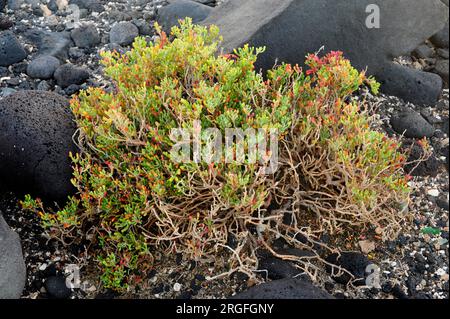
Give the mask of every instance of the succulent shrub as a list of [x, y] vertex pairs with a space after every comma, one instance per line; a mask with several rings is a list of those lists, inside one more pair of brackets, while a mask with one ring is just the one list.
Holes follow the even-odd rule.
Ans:
[[[89, 88], [70, 102], [78, 126], [80, 154], [72, 155], [74, 174], [72, 182], [78, 190], [77, 195], [70, 198], [66, 206], [54, 214], [44, 212], [42, 203], [29, 197], [23, 203], [26, 208], [38, 208], [44, 225], [53, 237], [76, 241], [88, 239], [95, 243], [104, 285], [116, 289], [125, 288], [137, 276], [152, 267], [154, 251], [180, 252], [193, 259], [227, 265], [226, 275], [238, 270], [250, 275], [257, 267], [256, 251], [260, 246], [271, 250], [271, 242], [280, 236], [297, 245], [306, 245], [295, 236], [301, 232], [313, 243], [324, 233], [338, 235], [344, 232], [357, 232], [376, 227], [385, 238], [395, 236], [404, 217], [398, 205], [407, 201], [409, 191], [402, 170], [404, 159], [394, 141], [370, 129], [370, 117], [360, 109], [362, 103], [348, 99], [361, 85], [368, 85], [377, 91], [377, 83], [352, 67], [342, 54], [334, 52], [321, 58], [315, 55], [307, 57], [308, 70], [286, 64], [278, 65], [264, 77], [253, 68], [258, 55], [264, 50], [247, 46], [227, 55], [217, 53], [220, 40], [218, 27], [194, 26], [189, 18], [174, 28], [169, 39], [157, 26], [159, 37], [149, 44], [142, 37], [135, 40], [132, 50], [124, 54], [103, 52], [104, 73], [112, 79], [113, 89]], [[218, 163], [190, 162], [180, 163], [173, 160], [172, 148], [176, 143], [171, 136], [172, 129], [183, 128], [191, 132], [196, 131], [195, 122], [200, 123], [202, 128], [216, 128], [223, 132], [228, 128], [277, 129], [280, 146], [280, 168], [273, 174], [263, 173], [267, 161], [227, 163], [223, 154]]]
[[279, 227], [284, 229], [284, 238], [291, 243], [304, 246], [305, 237], [309, 247], [313, 243], [318, 244], [324, 235], [329, 235], [328, 244], [321, 247], [331, 249], [351, 247], [360, 236], [370, 236], [382, 240], [394, 239], [398, 235], [409, 216], [407, 209], [410, 191], [408, 184], [410, 176], [404, 174], [403, 168], [406, 163], [406, 154], [401, 152], [399, 142], [372, 128], [373, 120], [370, 109], [362, 100], [352, 99], [352, 95], [360, 86], [367, 85], [374, 93], [378, 92], [379, 84], [353, 68], [348, 60], [344, 59], [341, 52], [332, 52], [324, 56], [310, 55], [305, 62], [309, 68], [299, 81], [294, 82], [300, 87], [293, 90], [298, 93], [289, 132], [283, 140], [283, 146], [280, 152], [280, 169], [275, 177], [277, 187], [273, 193], [275, 202], [283, 208], [284, 218], [288, 220]]

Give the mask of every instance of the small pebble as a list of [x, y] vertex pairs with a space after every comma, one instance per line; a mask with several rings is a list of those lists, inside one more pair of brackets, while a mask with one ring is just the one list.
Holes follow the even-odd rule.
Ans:
[[179, 283], [175, 283], [173, 289], [175, 292], [179, 292], [181, 289], [181, 284]]
[[439, 190], [435, 189], [432, 189], [428, 191], [427, 194], [433, 197], [438, 197], [440, 195]]

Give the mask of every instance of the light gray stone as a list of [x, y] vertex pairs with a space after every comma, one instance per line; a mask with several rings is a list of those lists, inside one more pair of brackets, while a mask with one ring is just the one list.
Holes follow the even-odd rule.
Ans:
[[16, 299], [21, 297], [25, 285], [26, 277], [26, 268], [22, 253], [22, 249], [19, 236], [8, 227], [0, 211], [0, 299]]

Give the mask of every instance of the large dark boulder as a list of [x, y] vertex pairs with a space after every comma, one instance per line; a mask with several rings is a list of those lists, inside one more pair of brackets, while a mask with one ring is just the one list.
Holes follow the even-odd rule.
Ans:
[[21, 61], [27, 57], [27, 54], [20, 42], [17, 39], [12, 32], [8, 31], [3, 31], [5, 32], [0, 32], [0, 66], [6, 67], [10, 65]]
[[285, 278], [287, 279], [277, 280], [255, 286], [230, 298], [231, 299], [335, 299], [330, 294], [313, 285], [311, 282], [303, 278]]
[[398, 114], [393, 115], [391, 119], [391, 125], [395, 132], [401, 135], [404, 134], [405, 137], [412, 138], [419, 138], [419, 139], [424, 137], [431, 138], [435, 131], [434, 127], [426, 121], [424, 117], [420, 114], [411, 109], [405, 111]]
[[[266, 70], [272, 67], [276, 61], [303, 64], [306, 54], [316, 52], [323, 46], [325, 51], [340, 50], [351, 60], [353, 65], [361, 70], [367, 68], [369, 74], [374, 75], [383, 84], [382, 89], [388, 93], [419, 104], [434, 104], [441, 92], [442, 82], [436, 75], [400, 67], [392, 62], [393, 58], [410, 53], [428, 38], [443, 28], [449, 15], [447, 6], [439, 0], [411, 0], [407, 1], [389, 0], [342, 0], [338, 1], [326, 0], [229, 0], [214, 10], [201, 24], [214, 24], [219, 27], [224, 38], [222, 46], [225, 54], [247, 43], [253, 46], [266, 46], [268, 50], [260, 56], [256, 67]], [[371, 13], [365, 11], [372, 3], [380, 8], [380, 28], [367, 28], [366, 21]]]
[[69, 195], [73, 193], [74, 189], [70, 181], [72, 174], [71, 161], [69, 157], [70, 152], [75, 153], [77, 149], [73, 142], [72, 137], [76, 130], [69, 104], [67, 100], [61, 96], [54, 93], [41, 91], [19, 91], [0, 100], [0, 180], [21, 193], [30, 193], [34, 195], [58, 201], [62, 201]]
[[393, 63], [391, 64], [386, 64], [377, 71], [376, 76], [377, 80], [382, 84], [382, 89], [384, 93], [402, 98], [402, 99], [421, 105], [434, 105], [438, 100], [442, 91], [443, 85], [442, 79], [439, 75], [401, 66]]
[[25, 285], [26, 277], [26, 268], [22, 253], [22, 249], [19, 236], [9, 228], [4, 219], [0, 211], [0, 299], [13, 299], [20, 298]]

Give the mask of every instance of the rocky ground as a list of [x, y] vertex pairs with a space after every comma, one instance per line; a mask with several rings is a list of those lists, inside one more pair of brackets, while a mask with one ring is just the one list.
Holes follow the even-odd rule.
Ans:
[[[364, 91], [355, 98], [364, 99], [373, 106], [377, 105], [378, 128], [385, 130], [388, 134], [399, 137], [405, 132], [403, 139], [404, 145], [415, 145], [410, 159], [420, 156], [421, 148], [417, 145], [417, 138], [429, 137], [434, 154], [411, 173], [414, 177], [410, 183], [414, 190], [409, 210], [415, 215], [410, 225], [396, 241], [382, 244], [362, 237], [360, 246], [348, 248], [359, 253], [347, 255], [341, 263], [354, 273], [364, 275], [364, 269], [370, 262], [380, 267], [380, 288], [348, 287], [326, 274], [320, 284], [322, 289], [337, 298], [448, 298], [449, 261], [448, 250], [449, 219], [448, 174], [449, 120], [449, 91], [445, 88], [437, 105], [418, 106], [387, 95], [373, 96]], [[0, 16], [0, 100], [18, 91], [27, 90], [51, 91], [68, 97], [89, 86], [109, 86], [108, 81], [103, 77], [99, 63], [99, 51], [113, 49], [124, 52], [136, 36], [154, 37], [153, 23], [156, 19], [158, 9], [167, 4], [162, 0], [0, 0], [0, 13], [6, 4], [6, 9]], [[92, 256], [86, 253], [86, 247], [79, 245], [67, 245], [45, 237], [37, 217], [20, 209], [17, 197], [0, 182], [0, 211], [9, 226], [20, 235], [27, 270], [26, 283], [22, 297], [31, 299], [48, 298], [224, 298], [245, 290], [254, 284], [241, 275], [211, 282], [206, 279], [214, 265], [199, 265], [180, 256], [157, 256], [155, 269], [148, 274], [143, 274], [139, 286], [122, 295], [100, 288], [99, 273]], [[448, 89], [448, 28], [447, 34], [443, 31], [426, 41], [410, 56], [397, 57], [396, 63], [440, 75]], [[282, 261], [262, 260], [271, 279], [281, 279], [297, 272], [292, 265]], [[66, 288], [64, 276], [70, 273], [71, 265], [76, 265], [80, 270], [81, 287], [73, 290]], [[210, 7], [190, 7], [189, 14], [199, 21], [209, 13]], [[215, 0], [197, 0], [212, 7], [217, 4]]]

